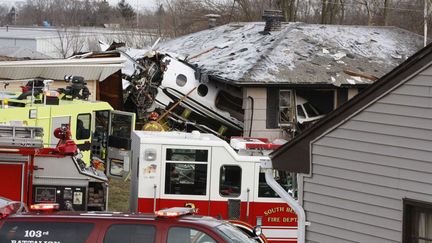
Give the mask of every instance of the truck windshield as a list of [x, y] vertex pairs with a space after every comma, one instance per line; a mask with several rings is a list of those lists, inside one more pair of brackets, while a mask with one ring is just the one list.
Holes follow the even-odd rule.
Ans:
[[307, 102], [304, 104], [303, 105], [304, 109], [305, 109], [307, 114], [309, 118], [315, 117], [320, 115], [320, 113], [318, 111], [311, 103]]
[[249, 243], [256, 243], [256, 241], [250, 238], [238, 228], [228, 223], [224, 223], [216, 227], [228, 242], [237, 243], [244, 243], [242, 242]]

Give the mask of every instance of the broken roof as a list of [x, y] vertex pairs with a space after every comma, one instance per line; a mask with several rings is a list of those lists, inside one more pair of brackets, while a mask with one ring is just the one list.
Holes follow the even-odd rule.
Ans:
[[264, 22], [252, 22], [225, 25], [191, 34], [168, 41], [159, 45], [162, 50], [188, 56], [187, 60], [212, 76], [223, 79], [238, 85], [271, 84], [332, 84], [336, 86], [345, 85], [368, 84], [373, 80], [345, 74], [348, 70], [373, 76], [380, 77], [401, 63], [423, 46], [423, 38], [415, 33], [392, 27], [325, 25], [298, 23], [284, 23], [280, 31], [272, 31], [267, 35], [259, 34], [264, 28]]
[[432, 43], [417, 52], [404, 62], [378, 80], [373, 84], [341, 106], [329, 113], [322, 119], [306, 130], [298, 136], [288, 142], [281, 147], [270, 154], [274, 169], [307, 174], [311, 172], [311, 144], [319, 137], [333, 129], [335, 129], [342, 124], [350, 119], [350, 117], [360, 112], [367, 107], [372, 104], [380, 97], [392, 91], [392, 89], [410, 80], [414, 74], [416, 75], [431, 65], [432, 61]]

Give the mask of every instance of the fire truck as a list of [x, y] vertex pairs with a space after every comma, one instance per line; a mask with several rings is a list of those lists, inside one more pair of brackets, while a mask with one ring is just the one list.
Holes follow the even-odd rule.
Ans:
[[94, 165], [86, 166], [82, 160], [75, 143], [70, 138], [70, 132], [66, 126], [56, 129], [55, 136], [59, 141], [55, 148], [43, 148], [43, 129], [39, 127], [25, 126], [10, 126], [0, 125], [0, 196], [11, 200], [23, 202], [27, 205], [42, 203], [58, 203], [62, 210], [78, 211], [91, 210], [105, 210], [107, 176]]
[[161, 209], [173, 207], [191, 207], [197, 209], [199, 214], [230, 220], [247, 231], [258, 225], [262, 227], [263, 233], [269, 242], [297, 242], [297, 215], [292, 207], [288, 206], [286, 201], [278, 196], [293, 188], [293, 177], [283, 171], [273, 170], [272, 175], [283, 189], [279, 195], [265, 181], [267, 176], [260, 164], [270, 159], [261, 151], [275, 148], [275, 145], [262, 141], [250, 143], [241, 142], [233, 143], [238, 149], [237, 151], [225, 141], [211, 134], [203, 134], [196, 131], [191, 133], [177, 132], [163, 132], [133, 131], [132, 136], [132, 146], [131, 205], [131, 210], [137, 212], [154, 212]]
[[54, 130], [59, 127], [64, 126], [68, 126], [71, 133], [71, 138], [77, 145], [82, 155], [82, 159], [88, 166], [91, 160], [96, 159], [105, 162], [110, 159], [127, 163], [130, 159], [130, 135], [135, 126], [135, 115], [132, 113], [114, 110], [109, 103], [100, 101], [91, 101], [87, 100], [89, 93], [86, 91], [85, 82], [82, 77], [76, 76], [66, 76], [65, 79], [69, 81], [70, 85], [65, 88], [61, 88], [54, 91], [49, 89], [49, 85], [53, 80], [30, 80], [27, 85], [22, 87], [22, 92], [0, 92], [0, 125], [24, 125], [42, 127], [44, 132], [42, 137], [44, 145], [48, 147], [55, 147], [60, 140], [54, 136]]

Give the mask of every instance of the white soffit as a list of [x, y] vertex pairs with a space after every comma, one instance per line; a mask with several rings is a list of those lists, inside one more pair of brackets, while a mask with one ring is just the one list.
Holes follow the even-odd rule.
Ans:
[[97, 80], [101, 81], [117, 71], [123, 68], [126, 59], [119, 57], [114, 58], [98, 58], [76, 59], [65, 59], [43, 60], [17, 61], [0, 62], [0, 79], [11, 79], [16, 80], [38, 78], [58, 80], [63, 80], [65, 75], [72, 75], [81, 76], [88, 80]]

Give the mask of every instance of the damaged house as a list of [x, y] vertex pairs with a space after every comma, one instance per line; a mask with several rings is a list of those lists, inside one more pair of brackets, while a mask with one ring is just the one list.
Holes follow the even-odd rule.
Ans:
[[428, 45], [352, 99], [326, 116], [312, 127], [271, 154], [272, 163], [275, 169], [304, 174], [298, 176], [298, 198], [306, 213], [306, 221], [311, 223], [306, 228], [306, 242], [338, 243], [343, 242], [430, 242], [432, 238], [432, 112], [432, 45]]
[[[199, 90], [204, 91], [196, 99], [207, 99], [214, 105], [213, 110], [220, 110], [228, 113], [230, 117], [238, 121], [240, 132], [243, 136], [266, 137], [270, 139], [285, 138], [304, 128], [306, 123], [321, 117], [341, 105], [377, 79], [397, 66], [422, 47], [422, 36], [394, 27], [320, 25], [300, 23], [285, 23], [277, 24], [273, 21], [273, 26], [263, 22], [237, 23], [225, 25], [184, 36], [158, 45], [158, 51], [168, 53], [172, 56], [194, 68]], [[184, 78], [181, 69], [177, 69], [173, 74], [172, 78], [182, 85], [190, 80]], [[220, 90], [207, 97], [208, 90]]]

